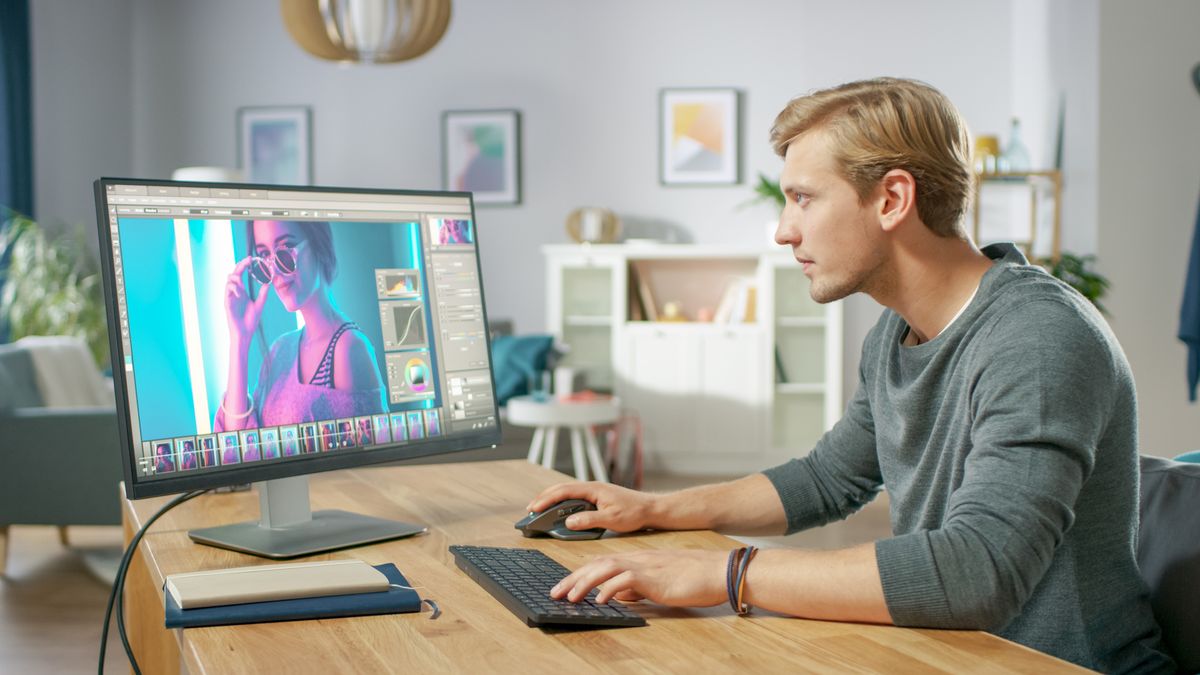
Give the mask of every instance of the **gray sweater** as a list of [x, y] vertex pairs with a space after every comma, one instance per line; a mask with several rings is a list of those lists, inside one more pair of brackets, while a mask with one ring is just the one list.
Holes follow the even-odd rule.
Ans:
[[858, 389], [844, 416], [807, 456], [765, 471], [785, 504], [789, 533], [849, 516], [887, 486], [893, 537], [876, 542], [875, 550], [887, 606], [896, 625], [983, 630], [1099, 671], [1169, 671], [1171, 662], [1159, 649], [1159, 634], [1135, 560], [1138, 486], [1136, 403], [1132, 374], [1118, 342], [1091, 304], [1064, 284], [1032, 265], [1011, 245], [994, 245], [983, 251], [995, 261], [964, 313], [932, 341], [914, 346], [901, 346], [908, 325], [894, 312], [886, 311], [864, 341]]

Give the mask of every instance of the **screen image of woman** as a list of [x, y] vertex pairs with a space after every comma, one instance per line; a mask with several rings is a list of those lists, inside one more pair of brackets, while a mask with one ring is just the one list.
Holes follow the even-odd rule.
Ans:
[[[376, 414], [387, 411], [384, 386], [373, 346], [354, 321], [337, 307], [329, 287], [338, 270], [329, 222], [259, 220], [246, 223], [250, 255], [237, 262], [225, 281], [224, 304], [230, 337], [228, 384], [212, 426], [216, 432]], [[261, 320], [266, 300], [273, 292], [287, 311], [301, 314], [303, 326], [273, 339], [253, 391], [248, 391], [249, 354], [254, 336], [262, 333]]]

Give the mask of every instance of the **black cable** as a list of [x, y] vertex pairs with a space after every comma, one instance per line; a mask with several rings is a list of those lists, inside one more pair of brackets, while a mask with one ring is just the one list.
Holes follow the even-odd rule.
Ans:
[[133, 672], [138, 675], [141, 673], [134, 656], [125, 630], [123, 612], [124, 607], [123, 598], [124, 581], [132, 558], [142, 538], [152, 524], [168, 511], [184, 502], [204, 494], [208, 489], [182, 494], [165, 505], [150, 518], [145, 523], [132, 538], [121, 559], [107, 604], [100, 643], [98, 673], [103, 674], [110, 621], [115, 603], [117, 611], [117, 621], [119, 633]]

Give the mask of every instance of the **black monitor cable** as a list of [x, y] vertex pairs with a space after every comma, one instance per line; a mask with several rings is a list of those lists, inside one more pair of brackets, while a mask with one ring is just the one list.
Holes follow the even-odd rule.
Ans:
[[116, 605], [118, 631], [133, 673], [142, 675], [127, 637], [124, 621], [124, 604], [123, 595], [125, 578], [132, 558], [145, 534], [153, 523], [168, 511], [182, 503], [208, 492], [208, 490], [200, 490], [183, 494], [170, 501], [149, 518], [132, 538], [121, 559], [107, 604], [100, 644], [98, 674], [103, 675], [107, 642], [111, 616]]

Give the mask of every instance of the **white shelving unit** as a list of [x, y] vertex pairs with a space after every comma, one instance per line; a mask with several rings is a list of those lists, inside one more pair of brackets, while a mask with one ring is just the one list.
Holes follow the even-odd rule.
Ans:
[[[700, 475], [751, 472], [808, 452], [817, 438], [841, 416], [842, 311], [840, 303], [817, 305], [808, 296], [808, 282], [795, 260], [784, 251], [737, 250], [727, 246], [667, 245], [553, 245], [542, 248], [547, 261], [547, 329], [571, 348], [564, 363], [583, 371], [589, 388], [612, 391], [643, 419], [647, 467]], [[754, 320], [733, 323], [640, 321], [631, 319], [645, 300], [643, 284], [660, 314], [667, 300], [680, 304], [686, 317], [694, 319], [702, 308], [715, 311], [727, 289], [742, 280], [754, 287]]]

